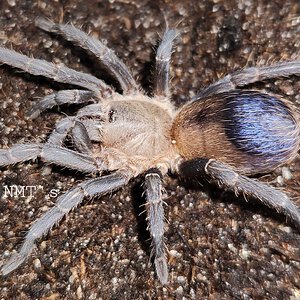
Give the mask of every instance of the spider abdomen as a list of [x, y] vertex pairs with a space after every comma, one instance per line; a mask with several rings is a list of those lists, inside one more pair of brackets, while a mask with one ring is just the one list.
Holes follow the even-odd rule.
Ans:
[[182, 156], [188, 159], [199, 157], [215, 158], [231, 165], [245, 174], [251, 174], [268, 172], [294, 158], [299, 148], [299, 140], [300, 132], [295, 111], [282, 100], [276, 97], [254, 91], [243, 91], [238, 90], [228, 93], [224, 93], [192, 102], [184, 107], [177, 116], [173, 128], [173, 137]]

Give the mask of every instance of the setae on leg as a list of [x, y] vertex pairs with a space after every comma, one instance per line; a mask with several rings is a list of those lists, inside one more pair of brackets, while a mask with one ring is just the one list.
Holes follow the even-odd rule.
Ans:
[[168, 273], [167, 260], [165, 250], [165, 246], [163, 237], [164, 235], [164, 215], [162, 193], [162, 181], [160, 172], [156, 168], [148, 171], [147, 175], [145, 177], [145, 185], [146, 197], [147, 201], [146, 206], [148, 225], [148, 229], [150, 232], [152, 238], [152, 242], [154, 257], [154, 261], [157, 274], [159, 279], [162, 284], [167, 284], [168, 280]]
[[49, 210], [33, 224], [27, 234], [19, 252], [12, 255], [10, 259], [2, 266], [1, 271], [3, 275], [6, 275], [18, 267], [29, 255], [34, 247], [35, 240], [43, 236], [71, 210], [80, 204], [85, 196], [93, 197], [94, 196], [99, 196], [115, 190], [126, 184], [130, 178], [125, 172], [115, 172], [115, 173], [99, 178], [89, 180], [80, 184], [76, 187], [58, 197], [56, 205]]
[[86, 50], [95, 55], [99, 60], [118, 80], [124, 93], [124, 94], [128, 94], [133, 93], [138, 90], [138, 86], [128, 69], [125, 65], [115, 54], [112, 50], [108, 48], [105, 44], [98, 40], [90, 36], [81, 30], [76, 28], [72, 25], [64, 24], [55, 24], [54, 22], [47, 20], [43, 18], [39, 18], [35, 21], [37, 26], [45, 31], [50, 32], [56, 33], [62, 35], [65, 39], [74, 43]]
[[268, 80], [274, 78], [284, 77], [288, 77], [294, 75], [300, 76], [300, 61], [291, 61], [289, 62], [282, 62], [270, 65], [271, 66], [253, 67], [247, 68], [239, 70], [227, 75], [209, 86], [193, 97], [193, 101], [194, 100], [225, 92], [228, 92], [245, 86], [256, 82]]
[[156, 58], [155, 73], [155, 77], [154, 92], [155, 96], [159, 96], [167, 98], [170, 96], [169, 84], [170, 76], [170, 65], [172, 50], [172, 48], [174, 41], [178, 35], [178, 32], [174, 29], [167, 29], [164, 34], [161, 42], [157, 50]]
[[74, 104], [85, 103], [91, 101], [95, 96], [96, 98], [96, 94], [90, 91], [82, 90], [64, 90], [51, 94], [50, 94], [44, 97], [35, 103], [33, 105], [30, 109], [27, 114], [28, 117], [33, 119], [39, 116], [42, 112], [55, 106], [57, 106], [65, 104]]
[[220, 188], [234, 192], [238, 196], [243, 196], [247, 200], [250, 198], [254, 198], [260, 200], [265, 205], [276, 210], [279, 213], [281, 213], [289, 217], [300, 230], [300, 212], [298, 208], [290, 199], [286, 194], [266, 184], [239, 174], [225, 164], [215, 160], [210, 160], [203, 158], [199, 158], [182, 163], [180, 167], [180, 172], [186, 176], [191, 178], [204, 175], [210, 183], [217, 184]]

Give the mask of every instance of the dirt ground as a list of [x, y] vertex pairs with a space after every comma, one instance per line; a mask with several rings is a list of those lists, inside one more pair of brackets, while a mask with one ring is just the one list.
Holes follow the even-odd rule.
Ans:
[[[142, 178], [133, 181], [119, 192], [91, 201], [87, 199], [37, 244], [36, 252], [18, 269], [8, 276], [0, 279], [0, 299], [234, 299], [300, 299], [300, 236], [298, 231], [280, 215], [256, 202], [249, 202], [227, 195], [211, 198], [198, 189], [190, 189], [174, 175], [165, 180], [168, 195], [166, 211], [167, 226], [166, 241], [169, 252], [170, 283], [161, 287], [150, 261], [149, 241], [144, 215], [140, 215], [142, 200]], [[155, 46], [167, 22], [181, 31], [181, 37], [174, 50], [172, 65], [172, 85], [173, 99], [179, 107], [197, 92], [223, 75], [241, 67], [266, 64], [299, 57], [300, 43], [300, 0], [279, 1], [247, 0], [234, 1], [176, 0], [155, 1], [99, 0], [84, 1], [70, 0], [59, 1], [41, 0], [32, 1], [2, 0], [0, 4], [0, 44], [35, 57], [65, 64], [78, 70], [89, 72], [115, 85], [95, 60], [55, 35], [46, 34], [34, 26], [36, 16], [44, 16], [58, 22], [71, 22], [107, 42], [126, 63], [147, 92], [151, 93], [151, 81]], [[54, 190], [65, 191], [84, 179], [82, 175], [55, 167], [51, 169], [40, 161], [21, 164], [0, 169], [0, 183], [2, 196], [0, 204], [0, 264], [19, 246], [25, 233], [34, 220], [56, 201], [48, 195]], [[34, 100], [63, 87], [43, 78], [30, 76], [3, 65], [0, 69], [0, 148], [7, 147], [13, 144], [34, 141], [44, 141], [58, 119], [75, 112], [71, 108], [50, 110], [35, 120], [27, 120], [24, 115]], [[300, 188], [300, 160], [298, 159], [286, 168], [260, 178], [290, 193], [298, 201]], [[297, 77], [252, 85], [252, 89], [264, 90], [281, 95], [292, 101], [300, 103], [300, 81]], [[4, 197], [4, 186], [39, 186], [32, 197]]]

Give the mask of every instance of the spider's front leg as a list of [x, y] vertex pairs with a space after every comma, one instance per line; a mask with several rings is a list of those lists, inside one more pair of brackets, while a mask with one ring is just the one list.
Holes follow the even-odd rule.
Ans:
[[73, 89], [71, 90], [64, 90], [53, 93], [46, 96], [41, 99], [32, 105], [31, 109], [27, 113], [27, 117], [34, 119], [38, 117], [42, 112], [55, 106], [67, 104], [73, 104], [86, 103], [91, 101], [95, 98], [97, 98], [97, 94], [91, 91]]
[[168, 280], [168, 273], [167, 260], [165, 250], [165, 246], [163, 237], [164, 233], [164, 218], [162, 186], [162, 176], [161, 172], [157, 169], [152, 169], [147, 172], [145, 179], [145, 185], [146, 197], [147, 201], [146, 206], [148, 225], [148, 229], [150, 232], [152, 239], [152, 243], [154, 255], [154, 262], [158, 278], [162, 284], [167, 284]]
[[45, 234], [71, 210], [80, 204], [85, 196], [93, 197], [94, 196], [100, 196], [113, 191], [121, 187], [127, 183], [132, 176], [129, 169], [122, 171], [118, 171], [109, 175], [98, 178], [85, 181], [81, 183], [76, 187], [58, 197], [56, 205], [49, 210], [32, 225], [25, 237], [25, 239], [19, 252], [12, 255], [8, 262], [2, 266], [1, 271], [3, 275], [5, 275], [11, 272], [19, 266], [28, 256], [31, 252], [34, 246], [35, 240], [41, 237]]
[[[73, 118], [65, 118], [58, 122], [54, 130], [51, 134], [46, 144], [16, 144], [8, 149], [0, 149], [0, 166], [4, 166], [21, 162], [41, 157], [44, 161], [77, 170], [91, 173], [99, 171], [101, 169], [102, 163], [99, 158], [96, 160], [91, 153], [91, 143], [84, 125], [75, 117]], [[61, 146], [67, 135], [71, 131], [75, 146], [80, 153]]]
[[135, 93], [139, 88], [131, 73], [125, 65], [115, 54], [115, 53], [102, 42], [90, 36], [81, 30], [76, 28], [72, 25], [66, 24], [56, 24], [49, 20], [42, 18], [38, 18], [35, 22], [37, 26], [45, 31], [54, 33], [62, 35], [65, 39], [76, 44], [82, 48], [95, 55], [104, 66], [116, 77], [120, 84], [124, 94], [128, 94]]
[[164, 99], [168, 99], [170, 95], [169, 85], [170, 69], [170, 65], [172, 50], [173, 45], [174, 41], [179, 34], [175, 29], [167, 29], [164, 34], [161, 42], [157, 50], [156, 58], [155, 75], [154, 92], [155, 96], [162, 97]]
[[31, 58], [25, 55], [17, 53], [18, 52], [12, 50], [0, 47], [0, 64], [5, 64], [22, 70], [30, 74], [37, 76], [43, 76], [58, 82], [70, 84], [82, 87], [97, 94], [97, 95], [106, 97], [114, 93], [112, 89], [106, 84], [101, 80], [89, 74], [73, 70], [74, 69], [69, 68], [62, 64], [56, 64], [48, 62], [44, 60]]
[[282, 213], [290, 218], [300, 230], [300, 212], [298, 208], [289, 198], [286, 194], [266, 184], [239, 174], [227, 165], [218, 161], [204, 158], [200, 158], [184, 162], [179, 166], [179, 172], [186, 177], [195, 178], [204, 175], [210, 183], [217, 184], [221, 189], [232, 191], [238, 196], [244, 196], [248, 201], [248, 198], [255, 198], [259, 200], [267, 206], [276, 210], [277, 212]]

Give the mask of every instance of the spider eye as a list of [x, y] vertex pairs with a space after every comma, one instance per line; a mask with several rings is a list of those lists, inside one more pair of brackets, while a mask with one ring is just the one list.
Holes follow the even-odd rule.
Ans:
[[116, 121], [116, 110], [112, 109], [111, 109], [108, 114], [110, 124], [111, 123], [112, 123]]

